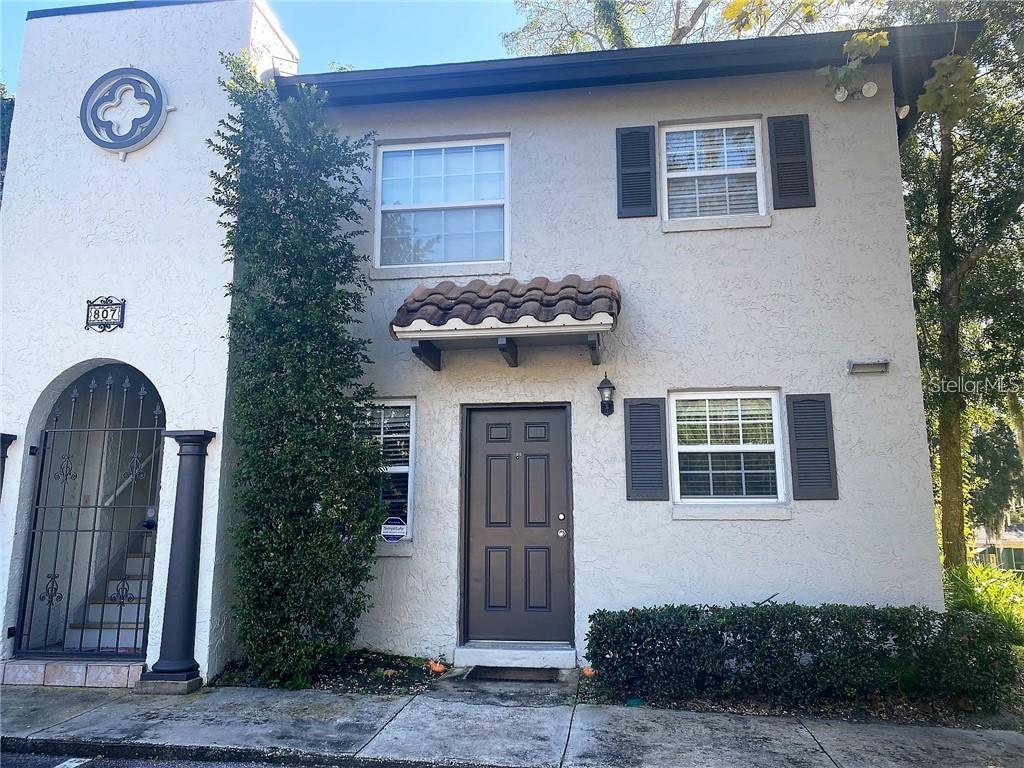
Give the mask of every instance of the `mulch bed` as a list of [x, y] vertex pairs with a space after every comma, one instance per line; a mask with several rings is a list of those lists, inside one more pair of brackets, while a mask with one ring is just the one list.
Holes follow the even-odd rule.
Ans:
[[[975, 729], [996, 729], [1024, 731], [1024, 688], [1015, 707], [1003, 712], [989, 713], [958, 709], [955, 705], [932, 702], [894, 699], [877, 699], [853, 703], [847, 701], [821, 702], [811, 707], [801, 708], [782, 706], [763, 700], [752, 699], [736, 700], [716, 700], [694, 699], [683, 701], [642, 702], [643, 706], [690, 711], [790, 717], [805, 716], [859, 722], [885, 722], [901, 724], [939, 725]], [[578, 696], [581, 703], [606, 704], [626, 704], [626, 702], [608, 699], [595, 685], [592, 679], [581, 678]], [[629, 704], [641, 705], [638, 700]]]
[[[404, 695], [420, 693], [430, 689], [434, 680], [439, 677], [427, 668], [428, 659], [397, 656], [361, 650], [350, 652], [340, 661], [318, 670], [314, 673], [310, 689], [336, 692], [391, 695]], [[243, 663], [232, 662], [209, 684], [214, 686], [261, 687], [261, 683]]]

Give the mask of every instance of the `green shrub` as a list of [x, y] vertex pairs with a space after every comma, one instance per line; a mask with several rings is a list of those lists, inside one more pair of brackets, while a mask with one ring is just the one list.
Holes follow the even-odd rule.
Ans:
[[1004, 626], [1017, 645], [1024, 645], [1024, 581], [1019, 574], [984, 564], [973, 563], [945, 569], [943, 574], [946, 608], [951, 611], [967, 611], [989, 616]]
[[700, 697], [723, 698], [762, 697], [779, 704], [806, 705], [827, 701], [858, 700], [879, 696], [899, 696], [991, 708], [1008, 698], [1019, 675], [1014, 652], [1003, 626], [986, 616], [966, 612], [940, 613], [921, 607], [885, 607], [834, 605], [761, 604], [724, 607], [676, 605], [618, 611], [599, 610], [590, 617], [587, 656], [596, 673], [595, 684], [606, 695], [622, 700], [634, 695], [650, 702], [670, 702]]
[[224, 84], [233, 112], [220, 126], [212, 146], [225, 162], [223, 172], [214, 174], [214, 201], [221, 205], [226, 247], [235, 265], [229, 321], [230, 367], [229, 433], [237, 450], [234, 477], [236, 603], [238, 639], [253, 674], [264, 684], [305, 687], [313, 670], [348, 650], [369, 599], [365, 586], [371, 577], [383, 509], [380, 498], [383, 473], [380, 447], [356, 437], [373, 391], [364, 382], [368, 342], [351, 333], [369, 291], [354, 241], [364, 205], [359, 179], [368, 162], [368, 139], [343, 139], [325, 122], [322, 95], [306, 88], [282, 103], [272, 83], [259, 82], [247, 57], [225, 56], [231, 79]]

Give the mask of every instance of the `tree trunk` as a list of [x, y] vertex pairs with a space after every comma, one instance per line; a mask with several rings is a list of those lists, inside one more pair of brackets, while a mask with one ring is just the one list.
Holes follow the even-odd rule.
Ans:
[[1015, 438], [1015, 441], [1022, 464], [1024, 464], [1024, 406], [1021, 401], [1019, 393], [1012, 391], [1006, 393], [1006, 408], [1008, 416], [1008, 421]]
[[960, 325], [958, 313], [950, 313], [950, 317], [943, 315], [940, 336], [940, 373], [943, 386], [950, 389], [942, 393], [939, 409], [939, 461], [941, 508], [941, 527], [943, 562], [946, 567], [964, 564], [967, 559], [965, 536], [962, 448], [962, 425], [963, 397], [959, 389], [960, 363]]
[[942, 551], [944, 566], [949, 567], [964, 564], [967, 558], [964, 530], [964, 504], [962, 450], [962, 418], [964, 399], [960, 388], [961, 370], [961, 277], [958, 272], [959, 260], [952, 230], [952, 208], [953, 200], [952, 179], [954, 150], [951, 127], [942, 123], [940, 127], [940, 153], [939, 176], [936, 192], [937, 212], [937, 238], [940, 272], [939, 301], [939, 372], [942, 388], [939, 397], [939, 447]]

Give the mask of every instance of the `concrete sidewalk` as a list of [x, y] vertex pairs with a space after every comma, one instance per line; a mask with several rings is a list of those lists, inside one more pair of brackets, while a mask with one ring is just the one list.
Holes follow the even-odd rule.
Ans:
[[418, 765], [587, 768], [897, 768], [1024, 768], [1024, 734], [1006, 731], [981, 731], [792, 718], [748, 716], [574, 704], [575, 684], [477, 683], [449, 677], [434, 690], [415, 696], [379, 696], [239, 688], [208, 688], [186, 697], [141, 696], [121, 691], [66, 688], [2, 687], [0, 694], [4, 751], [43, 752], [61, 755], [300, 762], [350, 766], [413, 766]]

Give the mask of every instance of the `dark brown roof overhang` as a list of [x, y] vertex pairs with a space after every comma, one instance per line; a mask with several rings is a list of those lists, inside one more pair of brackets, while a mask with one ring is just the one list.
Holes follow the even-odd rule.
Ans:
[[[515, 58], [461, 63], [324, 73], [277, 78], [280, 96], [292, 95], [300, 84], [319, 86], [333, 106], [454, 98], [539, 91], [808, 70], [845, 63], [843, 44], [850, 38], [851, 31], [834, 32]], [[916, 98], [931, 71], [931, 61], [952, 52], [965, 53], [983, 29], [982, 20], [889, 27], [889, 46], [881, 50], [873, 61], [892, 64], [896, 105], [909, 104], [912, 112], [897, 124], [901, 141], [917, 121]]]
[[614, 329], [622, 305], [618, 281], [606, 274], [590, 279], [571, 274], [560, 280], [539, 277], [523, 282], [510, 277], [491, 285], [480, 279], [461, 286], [448, 280], [433, 286], [419, 286], [403, 301], [389, 327], [390, 335], [397, 340], [413, 340], [413, 352], [434, 369], [440, 369], [441, 350], [446, 349], [497, 345], [510, 365], [518, 365], [518, 345], [565, 343], [585, 344], [591, 349], [591, 361], [596, 365], [600, 360], [600, 334]]

